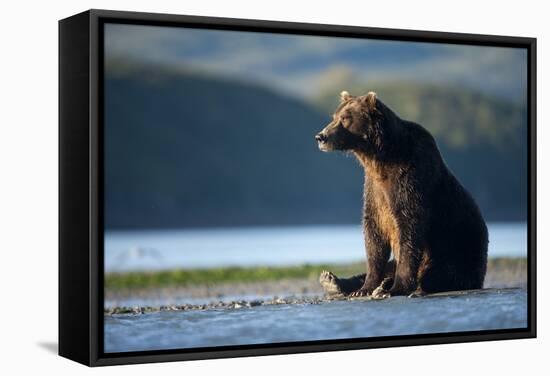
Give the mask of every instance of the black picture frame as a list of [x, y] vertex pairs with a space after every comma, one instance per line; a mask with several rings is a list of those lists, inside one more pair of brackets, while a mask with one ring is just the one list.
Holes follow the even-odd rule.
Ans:
[[[250, 356], [421, 345], [528, 338], [536, 338], [536, 38], [452, 33], [284, 22], [98, 10], [90, 10], [59, 21], [59, 355], [89, 366]], [[120, 23], [175, 26], [224, 30], [234, 30], [376, 39], [526, 48], [528, 53], [528, 225], [528, 325], [526, 329], [496, 330], [322, 341], [316, 341], [207, 348], [115, 353], [103, 353], [103, 220], [102, 213], [103, 191], [102, 99], [103, 23], [108, 21]]]

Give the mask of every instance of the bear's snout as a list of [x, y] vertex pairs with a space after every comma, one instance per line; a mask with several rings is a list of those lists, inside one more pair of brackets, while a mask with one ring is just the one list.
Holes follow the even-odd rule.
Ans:
[[321, 142], [319, 143], [323, 143], [327, 141], [327, 137], [324, 133], [320, 132], [322, 133], [318, 133], [315, 137], [316, 141]]

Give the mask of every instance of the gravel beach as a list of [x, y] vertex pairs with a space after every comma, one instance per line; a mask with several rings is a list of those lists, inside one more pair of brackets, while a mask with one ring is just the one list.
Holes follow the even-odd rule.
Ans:
[[[263, 304], [314, 304], [335, 299], [325, 297], [324, 292], [317, 278], [293, 278], [273, 281], [220, 283], [208, 285], [179, 286], [152, 288], [106, 289], [105, 294], [105, 314], [134, 313], [140, 313], [165, 310], [183, 310], [217, 308], [237, 308]], [[518, 288], [527, 288], [527, 272], [526, 263], [511, 263], [503, 262], [491, 264], [487, 272], [484, 288], [489, 289]]]

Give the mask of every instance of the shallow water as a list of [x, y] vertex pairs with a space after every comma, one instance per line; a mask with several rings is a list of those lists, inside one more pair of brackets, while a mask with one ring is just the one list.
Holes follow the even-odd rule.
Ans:
[[523, 328], [527, 326], [527, 292], [522, 289], [510, 289], [454, 296], [442, 296], [411, 299], [404, 297], [395, 297], [380, 301], [357, 300], [353, 301], [334, 301], [317, 304], [299, 304], [273, 305], [236, 309], [169, 312], [159, 312], [137, 315], [117, 315], [105, 317], [105, 352], [115, 352], [204, 347], [252, 344], [369, 337], [498, 329]]
[[[105, 271], [143, 270], [183, 268], [205, 268], [231, 266], [286, 265], [333, 263], [346, 263], [364, 260], [364, 242], [360, 225], [341, 225], [335, 226], [250, 227], [173, 230], [109, 231], [105, 234]], [[527, 223], [489, 223], [489, 257], [527, 257]]]

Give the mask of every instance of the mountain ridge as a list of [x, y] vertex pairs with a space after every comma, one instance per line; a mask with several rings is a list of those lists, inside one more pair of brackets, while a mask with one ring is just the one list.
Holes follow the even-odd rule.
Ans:
[[[330, 105], [320, 99], [313, 105], [262, 86], [185, 70], [172, 70], [168, 67], [140, 66], [118, 71], [111, 66], [106, 69], [105, 88], [105, 222], [106, 228], [173, 228], [195, 226], [265, 225], [353, 223], [360, 221], [363, 176], [360, 166], [343, 153], [320, 153], [313, 137], [329, 121]], [[478, 200], [486, 217], [493, 220], [524, 219], [526, 202], [517, 199], [526, 191], [524, 179], [515, 182], [525, 171], [518, 167], [517, 154], [523, 152], [521, 140], [517, 135], [518, 126], [513, 126], [511, 136], [497, 138], [495, 146], [489, 142], [460, 144], [454, 145], [443, 137], [445, 131], [436, 134], [445, 158], [459, 178]], [[489, 115], [500, 119], [507, 114], [498, 102], [485, 101], [489, 109]], [[395, 105], [399, 111], [403, 98], [377, 84], [381, 98], [400, 102]], [[478, 94], [467, 92], [468, 101], [457, 102], [462, 110]], [[512, 166], [513, 176], [507, 177], [502, 165]], [[501, 146], [516, 138], [512, 149]], [[447, 108], [452, 96], [443, 92]], [[422, 111], [423, 117], [430, 119], [430, 111]], [[514, 108], [511, 113], [517, 117], [520, 109]], [[424, 93], [427, 89], [416, 87], [415, 91]], [[421, 108], [430, 107], [423, 102]]]

